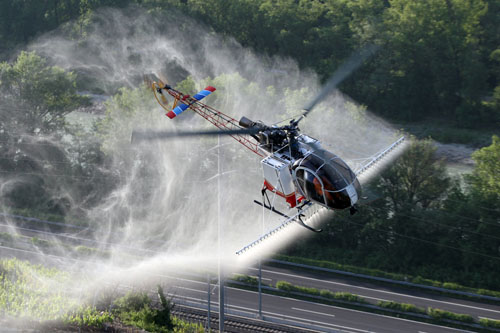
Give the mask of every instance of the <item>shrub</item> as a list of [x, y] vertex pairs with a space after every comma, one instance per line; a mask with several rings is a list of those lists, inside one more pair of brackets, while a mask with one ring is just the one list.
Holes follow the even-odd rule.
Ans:
[[346, 292], [338, 292], [334, 294], [334, 298], [338, 300], [341, 300], [349, 302], [364, 303], [368, 303], [365, 299], [357, 295]]
[[479, 324], [486, 327], [495, 328], [500, 328], [500, 320], [496, 320], [484, 318], [482, 318], [479, 320]]
[[104, 324], [108, 322], [112, 322], [113, 318], [109, 312], [105, 311], [97, 311], [95, 307], [86, 306], [88, 307], [83, 307], [71, 313], [66, 315], [63, 319], [64, 322], [69, 323], [76, 324], [80, 326], [86, 326], [91, 327], [100, 328], [104, 327]]
[[125, 323], [131, 325], [153, 332], [170, 332], [174, 327], [171, 316], [171, 305], [166, 299], [160, 286], [158, 288], [158, 295], [160, 299], [161, 309], [156, 309], [151, 307], [151, 300], [145, 292], [130, 292], [126, 295], [115, 302], [116, 308], [115, 312], [120, 319]]
[[427, 313], [425, 308], [418, 307], [412, 304], [405, 303], [401, 303], [389, 301], [379, 301], [377, 304], [378, 306], [395, 310], [405, 312], [411, 312], [416, 313], [425, 314]]
[[294, 287], [291, 283], [284, 281], [278, 281], [276, 284], [276, 288], [285, 291], [296, 291]]
[[254, 286], [258, 285], [258, 280], [256, 277], [245, 275], [236, 274], [233, 278], [234, 280], [239, 282], [248, 284]]
[[447, 311], [446, 311], [439, 309], [431, 308], [429, 307], [427, 311], [428, 314], [433, 318], [438, 320], [442, 320], [445, 319], [458, 321], [470, 323], [473, 323], [474, 321], [473, 317], [469, 315], [463, 314], [458, 314]]
[[302, 264], [318, 267], [343, 271], [366, 275], [370, 276], [379, 277], [402, 281], [408, 281], [412, 283], [431, 286], [444, 288], [452, 290], [468, 291], [468, 292], [491, 296], [500, 298], [500, 291], [496, 291], [466, 287], [454, 282], [442, 282], [424, 278], [420, 276], [410, 276], [402, 274], [392, 273], [381, 271], [380, 270], [348, 265], [343, 265], [333, 262], [283, 255], [276, 255], [275, 258], [279, 260], [286, 261], [293, 263]]
[[137, 311], [144, 308], [145, 306], [150, 304], [151, 301], [149, 297], [146, 293], [134, 292], [128, 292], [126, 295], [120, 298], [115, 301], [115, 305], [119, 311]]
[[204, 333], [205, 331], [203, 325], [199, 323], [190, 323], [179, 319], [175, 317], [173, 319], [174, 328], [173, 332], [178, 333]]
[[367, 301], [360, 296], [345, 292], [337, 292], [335, 293], [329, 290], [320, 290], [316, 288], [310, 287], [297, 286], [285, 281], [278, 281], [276, 284], [276, 288], [287, 292], [297, 292], [316, 296], [320, 296], [326, 298], [337, 300], [347, 301], [348, 302], [367, 303]]

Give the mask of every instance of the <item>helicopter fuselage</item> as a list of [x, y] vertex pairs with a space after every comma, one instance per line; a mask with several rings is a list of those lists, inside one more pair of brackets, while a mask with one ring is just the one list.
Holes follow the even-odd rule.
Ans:
[[280, 129], [270, 128], [261, 132], [255, 137], [260, 143], [259, 147], [266, 151], [269, 155], [261, 161], [264, 177], [264, 188], [271, 191], [284, 198], [292, 208], [305, 200], [311, 201], [329, 209], [343, 209], [353, 207], [356, 203], [361, 193], [361, 187], [354, 173], [340, 157], [322, 148], [319, 141], [306, 135], [302, 134], [292, 137]]

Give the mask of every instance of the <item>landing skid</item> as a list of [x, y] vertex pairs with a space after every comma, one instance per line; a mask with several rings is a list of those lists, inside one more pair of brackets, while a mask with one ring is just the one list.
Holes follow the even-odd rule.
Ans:
[[[266, 187], [261, 190], [263, 202], [260, 202], [254, 199], [254, 203], [255, 203], [275, 213], [280, 216], [290, 219], [291, 217], [277, 210], [272, 206], [266, 191]], [[308, 201], [306, 201], [297, 207], [297, 214], [294, 215], [297, 223], [309, 230], [317, 233], [322, 231], [322, 229], [315, 229], [308, 225], [303, 222], [302, 217], [304, 217], [302, 211], [305, 206], [309, 206], [312, 204]], [[267, 198], [267, 204], [265, 201]]]

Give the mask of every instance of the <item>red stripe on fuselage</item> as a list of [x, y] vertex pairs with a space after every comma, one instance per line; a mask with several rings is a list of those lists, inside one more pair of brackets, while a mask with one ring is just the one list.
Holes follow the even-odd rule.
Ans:
[[277, 190], [266, 180], [264, 180], [264, 186], [269, 190], [276, 193], [279, 196], [285, 198], [285, 201], [290, 204], [290, 208], [294, 208], [295, 207], [297, 203], [296, 196], [295, 192], [291, 194], [286, 195], [282, 193]]

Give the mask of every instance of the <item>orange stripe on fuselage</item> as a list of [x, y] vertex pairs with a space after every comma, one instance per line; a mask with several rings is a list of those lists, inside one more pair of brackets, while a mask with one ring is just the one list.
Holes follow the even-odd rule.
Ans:
[[280, 192], [276, 189], [266, 180], [264, 180], [264, 186], [269, 190], [276, 193], [279, 196], [285, 198], [285, 201], [290, 204], [290, 208], [294, 208], [296, 206], [297, 202], [296, 197], [296, 193], [294, 192], [291, 194], [285, 195], [284, 193]]

